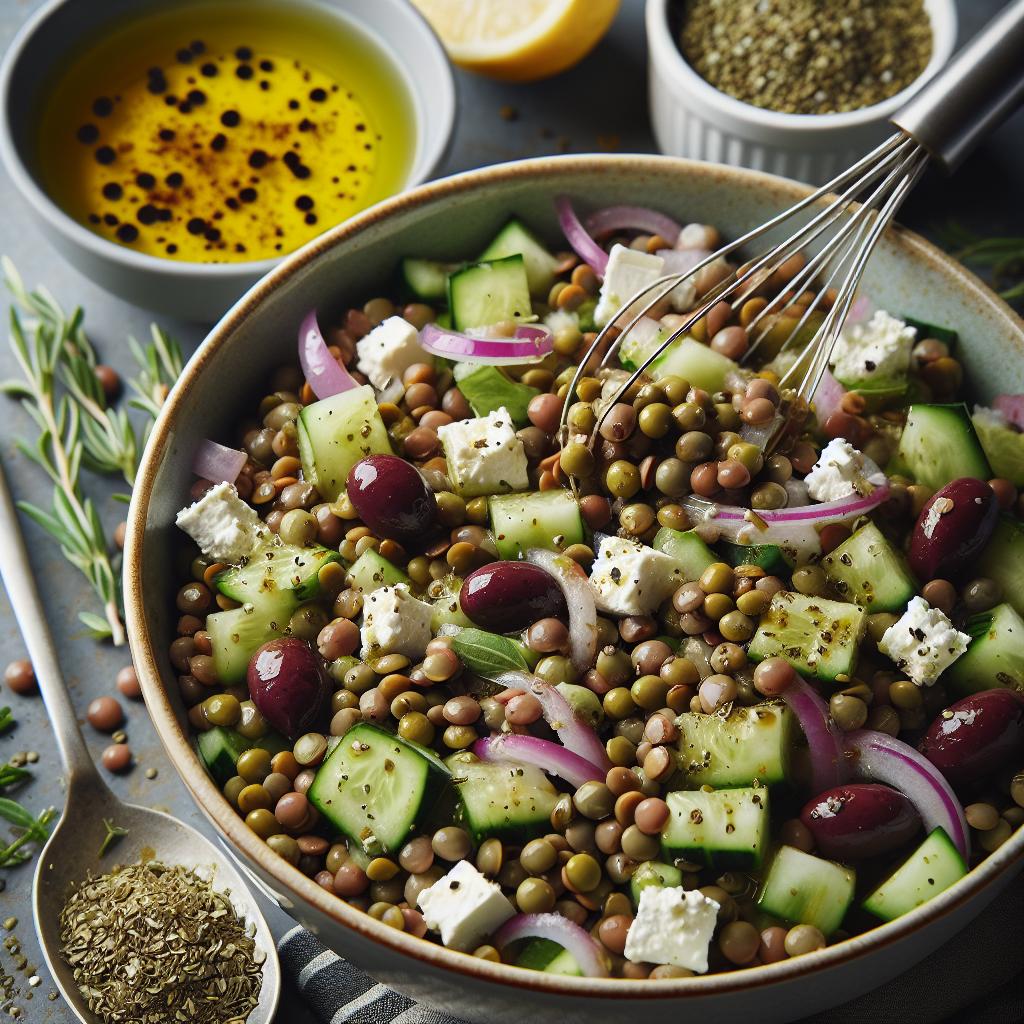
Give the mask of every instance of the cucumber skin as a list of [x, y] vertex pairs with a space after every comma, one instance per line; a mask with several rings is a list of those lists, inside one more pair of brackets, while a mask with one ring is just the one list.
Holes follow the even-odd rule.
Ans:
[[1019, 615], [1024, 616], [1024, 524], [1010, 515], [1000, 515], [993, 533], [979, 560], [978, 575], [990, 578], [1002, 586], [1005, 601], [1013, 607]]
[[219, 681], [227, 686], [245, 682], [249, 663], [253, 654], [265, 642], [283, 636], [287, 629], [291, 615], [299, 605], [293, 591], [278, 591], [266, 594], [257, 601], [239, 608], [213, 613], [206, 618], [206, 629], [210, 636], [214, 665]]
[[[544, 775], [539, 781], [546, 784], [546, 789], [535, 789], [527, 782], [518, 786], [510, 773], [516, 770], [514, 765], [500, 764], [496, 765], [462, 762], [455, 755], [446, 762], [454, 780], [462, 824], [478, 844], [492, 837], [521, 845], [550, 831], [550, 816], [559, 795]], [[477, 807], [466, 795], [481, 796], [485, 785], [497, 792], [487, 808]], [[533, 795], [534, 801], [530, 807], [521, 806]], [[524, 766], [537, 774], [541, 771], [531, 766]], [[525, 794], [523, 790], [533, 790]]]
[[405, 572], [382, 556], [374, 548], [369, 548], [361, 554], [353, 564], [347, 575], [347, 580], [353, 588], [367, 594], [382, 587], [400, 584], [410, 585], [410, 579]]
[[555, 280], [557, 263], [554, 257], [532, 232], [516, 218], [512, 218], [503, 227], [479, 257], [481, 262], [504, 258], [513, 255], [522, 255], [527, 276], [528, 286], [532, 295], [538, 298], [546, 298]]
[[[966, 875], [968, 869], [962, 858], [942, 828], [938, 827], [932, 831], [910, 857], [862, 902], [863, 909], [884, 921], [890, 921], [916, 908], [944, 890]], [[924, 898], [920, 898], [913, 888], [904, 889], [915, 885], [918, 872], [923, 873], [920, 882], [933, 886], [941, 882], [941, 886], [933, 891], [925, 890]], [[927, 857], [934, 858], [929, 862], [923, 863]]]
[[520, 254], [468, 266], [452, 274], [448, 280], [449, 307], [455, 329], [461, 331], [472, 330], [504, 321], [523, 322], [532, 315], [532, 306], [524, 260]]
[[647, 861], [641, 863], [633, 873], [630, 883], [631, 896], [634, 906], [638, 907], [643, 889], [654, 886], [671, 888], [682, 885], [682, 873], [680, 869], [671, 864], [654, 861]]
[[717, 542], [717, 547], [726, 563], [734, 567], [746, 564], [757, 565], [770, 575], [788, 573], [790, 567], [780, 547], [774, 544], [754, 545], [743, 545], [721, 540]]
[[[672, 814], [662, 834], [662, 857], [671, 864], [678, 858], [702, 862], [708, 867], [746, 871], [757, 871], [763, 863], [770, 830], [769, 793], [767, 789], [738, 788], [711, 791], [699, 790], [670, 792], [666, 795]], [[720, 817], [733, 817], [731, 812], [738, 805], [742, 815], [755, 818], [753, 840], [751, 844], [722, 836], [704, 836], [699, 834], [712, 825], [706, 816], [719, 813], [718, 804], [730, 809], [729, 800], [734, 802], [729, 813], [722, 811]], [[714, 840], [715, 845], [711, 846], [708, 840]]]
[[277, 589], [292, 590], [299, 601], [310, 600], [320, 596], [319, 571], [324, 565], [340, 559], [338, 552], [325, 547], [298, 548], [292, 545], [276, 544], [259, 549], [245, 566], [230, 568], [218, 574], [215, 579], [218, 590], [234, 600], [243, 602], [256, 599], [263, 588], [247, 589], [244, 584], [251, 578], [258, 575], [269, 582], [278, 583], [272, 574], [268, 575], [271, 562], [262, 558], [265, 550], [275, 550], [287, 558], [296, 553], [320, 560], [300, 583], [288, 585]]
[[717, 556], [699, 536], [692, 531], [679, 531], [666, 527], [661, 527], [651, 543], [654, 549], [670, 556], [683, 571], [686, 577], [685, 582], [697, 580], [708, 566], [718, 561]]

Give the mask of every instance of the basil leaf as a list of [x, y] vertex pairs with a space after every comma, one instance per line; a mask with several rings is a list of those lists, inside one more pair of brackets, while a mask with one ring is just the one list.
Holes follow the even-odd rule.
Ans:
[[474, 628], [466, 628], [452, 638], [452, 647], [466, 666], [476, 673], [486, 678], [492, 678], [506, 671], [529, 671], [530, 667], [519, 645], [514, 641], [505, 637]]

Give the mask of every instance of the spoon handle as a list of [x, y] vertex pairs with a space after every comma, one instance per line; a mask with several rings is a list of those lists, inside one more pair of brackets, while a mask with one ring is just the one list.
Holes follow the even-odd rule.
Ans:
[[69, 783], [87, 778], [99, 782], [99, 776], [81, 733], [59, 665], [53, 639], [48, 627], [3, 466], [0, 460], [0, 573], [29, 655], [57, 742]]

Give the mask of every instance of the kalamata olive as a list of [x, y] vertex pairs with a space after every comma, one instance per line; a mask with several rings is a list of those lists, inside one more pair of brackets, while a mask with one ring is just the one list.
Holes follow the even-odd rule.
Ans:
[[363, 522], [379, 536], [396, 540], [408, 546], [423, 541], [436, 520], [437, 508], [434, 496], [423, 477], [413, 465], [404, 459], [390, 455], [372, 455], [357, 462], [350, 471], [347, 482], [347, 494]]
[[878, 783], [856, 783], [826, 790], [807, 803], [799, 818], [813, 835], [818, 851], [826, 857], [849, 861], [870, 858], [890, 853], [911, 841], [921, 827], [920, 815], [908, 798], [896, 790]]
[[326, 704], [331, 689], [322, 659], [308, 643], [295, 637], [282, 637], [263, 644], [251, 658], [248, 668], [248, 686], [252, 700], [260, 713], [274, 729], [292, 739], [313, 729]]
[[544, 570], [528, 562], [498, 561], [487, 564], [467, 575], [460, 591], [460, 603], [464, 614], [480, 627], [498, 633], [519, 632], [541, 618], [567, 618], [567, 610], [563, 593], [552, 576]]
[[989, 689], [971, 695], [953, 704], [939, 715], [930, 726], [920, 744], [920, 750], [954, 786], [964, 786], [978, 781], [1024, 756], [1024, 696], [1010, 689]]
[[937, 492], [924, 506], [911, 534], [908, 556], [910, 566], [923, 581], [954, 576], [972, 560], [987, 543], [996, 523], [999, 507], [995, 494], [987, 482], [965, 477], [953, 481]]

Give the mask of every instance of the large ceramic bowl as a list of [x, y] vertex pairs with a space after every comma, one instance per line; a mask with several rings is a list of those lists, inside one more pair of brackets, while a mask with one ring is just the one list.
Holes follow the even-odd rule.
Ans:
[[[175, 634], [173, 550], [180, 544], [172, 522], [192, 483], [189, 465], [200, 438], [227, 436], [233, 423], [249, 410], [272, 369], [294, 357], [293, 339], [303, 314], [311, 307], [339, 311], [380, 291], [405, 253], [453, 259], [481, 249], [512, 211], [558, 240], [551, 198], [564, 191], [586, 207], [620, 203], [652, 204], [682, 221], [712, 221], [733, 238], [805, 194], [804, 186], [762, 174], [661, 157], [573, 156], [502, 165], [430, 183], [357, 216], [295, 254], [254, 287], [219, 323], [184, 371], [153, 432], [135, 490], [125, 554], [126, 603], [133, 655], [151, 715], [169, 754], [197, 802], [232, 848], [279, 903], [335, 950], [386, 983], [478, 1023], [515, 1024], [524, 1020], [562, 1024], [625, 1020], [644, 1012], [649, 1020], [686, 1019], [714, 1022], [756, 1020], [762, 1024], [793, 1019], [866, 993], [932, 952], [961, 929], [1007, 885], [1024, 860], [1024, 829], [953, 887], [906, 917], [818, 952], [769, 966], [682, 980], [639, 981], [561, 977], [490, 963], [390, 929], [329, 894], [274, 853], [246, 826], [205, 772], [192, 747], [167, 650]], [[975, 278], [914, 234], [891, 230], [872, 260], [865, 285], [878, 304], [959, 329], [969, 376], [981, 395], [1024, 388], [1024, 324]]]

